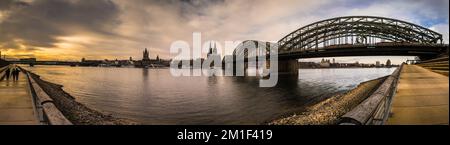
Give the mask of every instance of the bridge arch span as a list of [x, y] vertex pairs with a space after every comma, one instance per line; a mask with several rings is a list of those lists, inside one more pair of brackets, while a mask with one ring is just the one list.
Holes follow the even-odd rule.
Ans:
[[362, 44], [372, 44], [386, 42], [416, 43], [425, 44], [432, 44], [443, 43], [442, 35], [429, 29], [425, 28], [421, 26], [404, 21], [390, 18], [370, 16], [348, 16], [346, 17], [340, 17], [328, 19], [316, 22], [300, 28], [282, 38], [278, 42], [280, 53], [283, 53], [314, 50], [325, 47], [335, 45], [342, 45], [349, 44], [347, 45]]
[[253, 58], [260, 56], [264, 56], [269, 53], [273, 49], [270, 49], [271, 42], [266, 42], [255, 40], [245, 40], [236, 47], [233, 52], [232, 55], [236, 57]]

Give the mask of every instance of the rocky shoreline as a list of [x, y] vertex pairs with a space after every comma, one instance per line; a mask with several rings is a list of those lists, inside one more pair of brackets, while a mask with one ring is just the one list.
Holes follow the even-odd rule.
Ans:
[[377, 79], [372, 80], [361, 83], [355, 88], [344, 93], [338, 94], [334, 96], [324, 100], [316, 104], [306, 107], [305, 111], [301, 112], [300, 114], [296, 114], [286, 117], [274, 120], [268, 123], [270, 125], [332, 125], [336, 124], [340, 121], [340, 117], [355, 107], [364, 100], [372, 94], [376, 89], [387, 77], [382, 77]]
[[36, 81], [39, 85], [53, 100], [56, 107], [63, 113], [65, 117], [69, 120], [75, 125], [138, 125], [139, 123], [128, 119], [113, 117], [112, 115], [104, 114], [98, 111], [92, 109], [76, 101], [74, 97], [69, 94], [62, 89], [63, 85], [56, 84], [40, 79], [40, 76], [30, 72], [31, 77]]

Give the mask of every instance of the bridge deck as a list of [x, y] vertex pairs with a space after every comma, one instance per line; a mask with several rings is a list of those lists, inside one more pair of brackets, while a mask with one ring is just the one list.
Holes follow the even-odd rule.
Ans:
[[431, 71], [416, 65], [405, 65], [402, 69], [398, 86], [398, 91], [393, 100], [391, 115], [386, 124], [390, 124], [395, 125], [395, 124], [406, 125], [423, 125], [444, 124], [448, 124], [449, 120], [448, 118], [449, 112], [449, 82], [448, 77]]
[[0, 81], [0, 125], [35, 125], [39, 124], [35, 110], [32, 103], [32, 98], [30, 93], [28, 84], [26, 76], [24, 73], [20, 73], [18, 82], [14, 82], [11, 77], [7, 80]]

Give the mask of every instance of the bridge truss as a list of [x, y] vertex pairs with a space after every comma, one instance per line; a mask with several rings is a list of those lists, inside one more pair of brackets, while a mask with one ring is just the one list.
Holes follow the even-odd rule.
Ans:
[[346, 17], [340, 17], [324, 20], [310, 24], [294, 31], [278, 41], [279, 53], [284, 53], [304, 51], [317, 50], [321, 48], [338, 45], [356, 45], [360, 44], [364, 45], [371, 44], [377, 44], [387, 42], [429, 44], [434, 44], [443, 43], [442, 35], [424, 27], [403, 21], [389, 18], [369, 16], [350, 16]]

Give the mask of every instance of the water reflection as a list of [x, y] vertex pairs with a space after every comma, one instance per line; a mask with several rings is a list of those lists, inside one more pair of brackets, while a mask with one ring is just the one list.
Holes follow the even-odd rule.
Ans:
[[[304, 105], [314, 101], [320, 97], [354, 88], [358, 83], [386, 75], [391, 73], [395, 68], [387, 69], [310, 69], [300, 70], [299, 76], [292, 76], [280, 75], [277, 87], [265, 88], [259, 88], [259, 77], [228, 77], [224, 76], [198, 77], [173, 77], [168, 69], [111, 68], [50, 66], [36, 66], [29, 69], [38, 74], [44, 79], [64, 85], [64, 89], [74, 96], [80, 102], [100, 111], [113, 114], [120, 117], [130, 118], [146, 124], [258, 124], [285, 114], [301, 110]], [[183, 71], [192, 72], [188, 69]]]
[[142, 73], [144, 80], [145, 83], [148, 79], [148, 69], [142, 69]]

